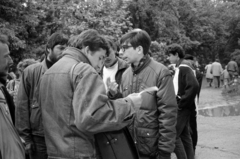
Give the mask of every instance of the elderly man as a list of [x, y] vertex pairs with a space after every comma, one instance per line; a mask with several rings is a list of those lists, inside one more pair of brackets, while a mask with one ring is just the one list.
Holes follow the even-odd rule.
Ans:
[[0, 159], [24, 159], [25, 157], [24, 147], [23, 146], [20, 138], [14, 126], [14, 104], [10, 95], [7, 90], [5, 86], [9, 68], [13, 63], [12, 59], [10, 55], [8, 44], [6, 37], [0, 35]]

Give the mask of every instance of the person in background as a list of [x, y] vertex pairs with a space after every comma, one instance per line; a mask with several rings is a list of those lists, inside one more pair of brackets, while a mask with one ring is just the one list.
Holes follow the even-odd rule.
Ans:
[[222, 74], [224, 81], [224, 88], [226, 89], [230, 88], [228, 86], [230, 81], [230, 77], [229, 73], [227, 69], [228, 69], [228, 67], [226, 64], [224, 71], [223, 70]]
[[[71, 159], [75, 158], [84, 159], [96, 159], [99, 155], [96, 149], [95, 134], [108, 131], [119, 130], [128, 125], [132, 120], [135, 113], [134, 106], [138, 108], [141, 104], [141, 96], [131, 95], [125, 98], [110, 100], [107, 95], [104, 83], [101, 77], [96, 70], [99, 70], [103, 66], [105, 59], [109, 53], [108, 43], [96, 30], [90, 29], [84, 31], [73, 39], [67, 48], [63, 51], [63, 57], [54, 65], [50, 69], [46, 71], [42, 78], [40, 85], [40, 96], [39, 96], [45, 135], [48, 154], [50, 159]], [[111, 142], [118, 144], [118, 139], [112, 137]], [[110, 143], [106, 141], [104, 146], [110, 146]]]
[[18, 91], [17, 97], [16, 112], [15, 110], [16, 118], [16, 127], [21, 137], [25, 140], [26, 144], [25, 148], [27, 153], [30, 157], [30, 159], [47, 159], [47, 153], [44, 135], [42, 123], [40, 107], [38, 99], [39, 91], [39, 82], [41, 78], [45, 71], [54, 65], [62, 56], [62, 52], [65, 48], [68, 40], [60, 33], [53, 33], [49, 38], [46, 47], [46, 52], [45, 59], [40, 63], [33, 64], [26, 68], [23, 73], [21, 79]]
[[26, 59], [24, 60], [19, 62], [17, 66], [16, 74], [16, 78], [9, 81], [6, 87], [7, 87], [7, 89], [12, 97], [13, 97], [14, 103], [16, 106], [16, 98], [20, 82], [20, 81], [22, 74], [23, 70], [27, 67], [32, 64], [36, 63], [38, 62], [33, 59]]
[[121, 37], [119, 54], [122, 54], [122, 58], [131, 66], [123, 74], [120, 88], [121, 92], [115, 91], [115, 95], [122, 93], [123, 97], [125, 97], [132, 93], [138, 93], [149, 87], [157, 87], [158, 91], [148, 92], [143, 95], [143, 102], [139, 110], [138, 108], [136, 117], [129, 127], [129, 130], [133, 138], [139, 153], [139, 158], [142, 159], [170, 159], [173, 151], [175, 147], [176, 131], [177, 107], [174, 91], [171, 73], [165, 66], [150, 58], [148, 54], [151, 42], [150, 36], [146, 31], [139, 29], [134, 29]]
[[196, 67], [195, 65], [194, 58], [192, 55], [186, 54], [184, 57], [184, 59], [190, 62], [190, 65], [193, 70], [194, 70], [195, 74], [196, 77], [199, 85], [199, 89], [197, 93], [197, 98], [193, 104], [194, 109], [192, 109], [192, 111], [190, 115], [190, 119], [189, 123], [190, 127], [190, 133], [191, 135], [193, 148], [194, 152], [195, 152], [198, 139], [197, 122], [197, 110], [198, 112], [197, 103], [198, 103], [201, 89], [203, 75], [202, 74]]
[[212, 86], [213, 76], [211, 72], [212, 62], [209, 62], [209, 64], [205, 66], [206, 78], [209, 85], [210, 88]]
[[[101, 71], [101, 76], [103, 77], [103, 81], [105, 85], [107, 92], [109, 91], [108, 87], [114, 82], [117, 84], [110, 87], [118, 87], [118, 85], [120, 85], [122, 79], [122, 75], [125, 70], [129, 67], [127, 63], [123, 60], [116, 56], [117, 52], [117, 44], [112, 40], [114, 39], [110, 37], [106, 37], [106, 39], [110, 46], [110, 49], [108, 57], [107, 56], [104, 62], [104, 65]], [[111, 88], [110, 90], [112, 90]]]
[[176, 129], [177, 131], [176, 146], [174, 151], [178, 159], [194, 159], [194, 153], [192, 141], [189, 128], [190, 117], [192, 113], [195, 109], [194, 105], [196, 96], [199, 90], [199, 85], [194, 72], [195, 72], [192, 67], [192, 63], [184, 59], [184, 52], [181, 46], [177, 44], [172, 44], [167, 47], [167, 53], [169, 56], [169, 60], [172, 64], [176, 64], [176, 67], [174, 76], [173, 80], [175, 92], [175, 97], [177, 98], [178, 108], [177, 124]]
[[219, 63], [219, 59], [215, 59], [215, 62], [212, 63], [211, 72], [213, 76], [213, 80], [215, 88], [220, 88], [220, 76], [223, 70], [221, 64]]
[[[103, 152], [102, 158], [113, 158], [111, 152], [117, 152], [119, 153], [115, 153], [116, 158], [121, 159], [127, 159], [125, 158], [132, 159], [138, 159], [138, 155], [137, 150], [128, 129], [126, 127], [122, 129], [117, 131], [100, 133], [95, 135], [96, 142], [98, 143], [99, 148], [100, 152]], [[111, 97], [111, 91], [109, 94], [109, 91], [117, 89], [119, 89], [122, 79], [122, 75], [124, 72], [129, 66], [126, 62], [118, 57], [117, 46], [118, 48], [117, 44], [112, 37], [108, 36], [105, 37], [105, 38], [109, 45], [109, 54], [106, 58], [104, 62], [104, 65], [101, 71], [100, 75], [102, 76], [105, 87], [108, 95], [110, 99], [116, 99], [120, 97], [114, 97], [116, 98]], [[111, 144], [111, 142], [112, 141], [108, 139], [114, 138], [112, 137], [121, 138], [120, 143], [117, 145], [113, 143], [114, 147], [105, 147], [103, 141], [104, 141], [108, 140]], [[104, 153], [108, 151], [108, 154]]]
[[230, 81], [233, 81], [235, 77], [238, 77], [239, 71], [238, 65], [237, 64], [234, 60], [234, 58], [231, 58], [230, 62], [227, 64], [227, 70], [229, 74], [230, 78]]
[[25, 159], [25, 154], [24, 147], [20, 138], [17, 131], [14, 126], [15, 117], [14, 112], [15, 107], [12, 98], [5, 87], [9, 68], [13, 63], [10, 53], [8, 45], [7, 37], [0, 35], [0, 159]]

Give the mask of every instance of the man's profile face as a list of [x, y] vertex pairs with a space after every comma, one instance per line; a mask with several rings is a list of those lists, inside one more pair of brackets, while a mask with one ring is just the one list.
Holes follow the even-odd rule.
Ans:
[[129, 64], [133, 64], [138, 61], [139, 57], [138, 51], [129, 43], [123, 43], [120, 48], [119, 54], [121, 55], [123, 60], [124, 60]]
[[0, 42], [0, 75], [7, 76], [10, 66], [13, 64], [12, 57], [11, 59], [9, 48], [7, 44], [4, 44]]
[[62, 54], [63, 50], [67, 47], [64, 45], [55, 45], [53, 49], [51, 51], [49, 48], [49, 55], [48, 56], [50, 61], [54, 63], [58, 61], [62, 56]]

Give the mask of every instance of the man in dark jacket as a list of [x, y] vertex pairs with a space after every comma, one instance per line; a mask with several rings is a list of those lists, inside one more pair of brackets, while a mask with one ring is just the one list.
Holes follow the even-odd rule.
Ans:
[[189, 119], [191, 114], [194, 110], [195, 109], [194, 104], [196, 95], [198, 92], [199, 87], [198, 82], [195, 76], [194, 71], [191, 67], [189, 62], [185, 60], [184, 59], [184, 54], [183, 50], [181, 46], [177, 44], [173, 44], [169, 46], [168, 47], [167, 51], [169, 55], [169, 59], [172, 64], [176, 64], [176, 67], [173, 81], [174, 83], [174, 87], [177, 100], [178, 104], [178, 110], [177, 127], [176, 125], [177, 132], [176, 147], [174, 151], [175, 152], [178, 159], [193, 159], [194, 157], [194, 153], [192, 144], [192, 140], [190, 135], [189, 126]]
[[[140, 159], [170, 159], [175, 146], [176, 132], [177, 105], [175, 97], [172, 79], [170, 71], [163, 65], [150, 58], [148, 54], [151, 41], [150, 37], [146, 31], [139, 29], [135, 29], [123, 36], [120, 41], [121, 45], [119, 54], [122, 54], [122, 58], [131, 66], [123, 73], [121, 87], [120, 87], [122, 94], [124, 97], [132, 93], [138, 93], [147, 88], [152, 87], [156, 87], [158, 88], [157, 92], [150, 91], [142, 95], [143, 102], [141, 106], [138, 110], [135, 119], [129, 127], [130, 132], [133, 138], [140, 155]], [[118, 95], [116, 91], [114, 95]]]
[[45, 72], [48, 69], [62, 56], [62, 52], [65, 48], [66, 42], [67, 44], [67, 39], [63, 37], [63, 35], [59, 33], [53, 33], [49, 39], [46, 48], [46, 57], [41, 63], [37, 63], [30, 66], [25, 69], [22, 76], [20, 83], [17, 97], [16, 114], [16, 126], [19, 133], [21, 137], [25, 140], [26, 144], [26, 150], [30, 157], [30, 159], [47, 159], [47, 153], [42, 124], [41, 114], [40, 107], [38, 99], [39, 82], [42, 76]]
[[15, 109], [13, 100], [12, 99], [6, 88], [6, 82], [9, 68], [13, 63], [12, 59], [10, 56], [10, 54], [7, 39], [4, 35], [0, 35], [0, 159], [23, 159], [25, 158], [25, 154], [24, 147], [18, 134], [17, 131], [14, 126], [14, 109]]
[[237, 77], [239, 73], [239, 69], [237, 64], [232, 57], [230, 61], [227, 65], [227, 71], [229, 72], [230, 80], [231, 81], [233, 81], [235, 77]]
[[[110, 131], [119, 130], [128, 125], [132, 120], [133, 116], [135, 113], [134, 106], [136, 107], [141, 104], [141, 97], [132, 95], [122, 99], [113, 100], [109, 100], [102, 79], [97, 72], [102, 67], [104, 60], [108, 53], [108, 45], [103, 37], [95, 30], [86, 30], [72, 40], [70, 46], [66, 48], [63, 53], [63, 57], [43, 75], [40, 85], [40, 100], [45, 136], [49, 159], [71, 159], [75, 158], [84, 159], [96, 159], [97, 157], [94, 135], [97, 133]], [[110, 140], [117, 144], [119, 139], [114, 138]], [[111, 146], [107, 141], [104, 146]]]
[[197, 107], [197, 103], [199, 100], [199, 99], [201, 88], [203, 74], [197, 69], [194, 63], [194, 57], [192, 55], [186, 54], [184, 57], [185, 60], [189, 61], [191, 65], [190, 65], [193, 70], [194, 68], [195, 75], [199, 85], [199, 88], [197, 94], [197, 98], [196, 102], [193, 103], [194, 110], [193, 108], [190, 116], [190, 123], [189, 121], [190, 127], [190, 132], [192, 140], [193, 148], [194, 152], [195, 152], [198, 139], [197, 122], [197, 113], [198, 109]]

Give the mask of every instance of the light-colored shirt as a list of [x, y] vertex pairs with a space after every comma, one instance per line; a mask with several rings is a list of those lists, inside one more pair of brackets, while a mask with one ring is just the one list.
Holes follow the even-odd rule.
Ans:
[[108, 92], [107, 83], [107, 78], [111, 77], [110, 78], [110, 81], [113, 82], [116, 80], [115, 77], [118, 70], [118, 62], [116, 62], [113, 66], [109, 67], [108, 68], [104, 66], [103, 69], [103, 80], [106, 90], [106, 92]]

